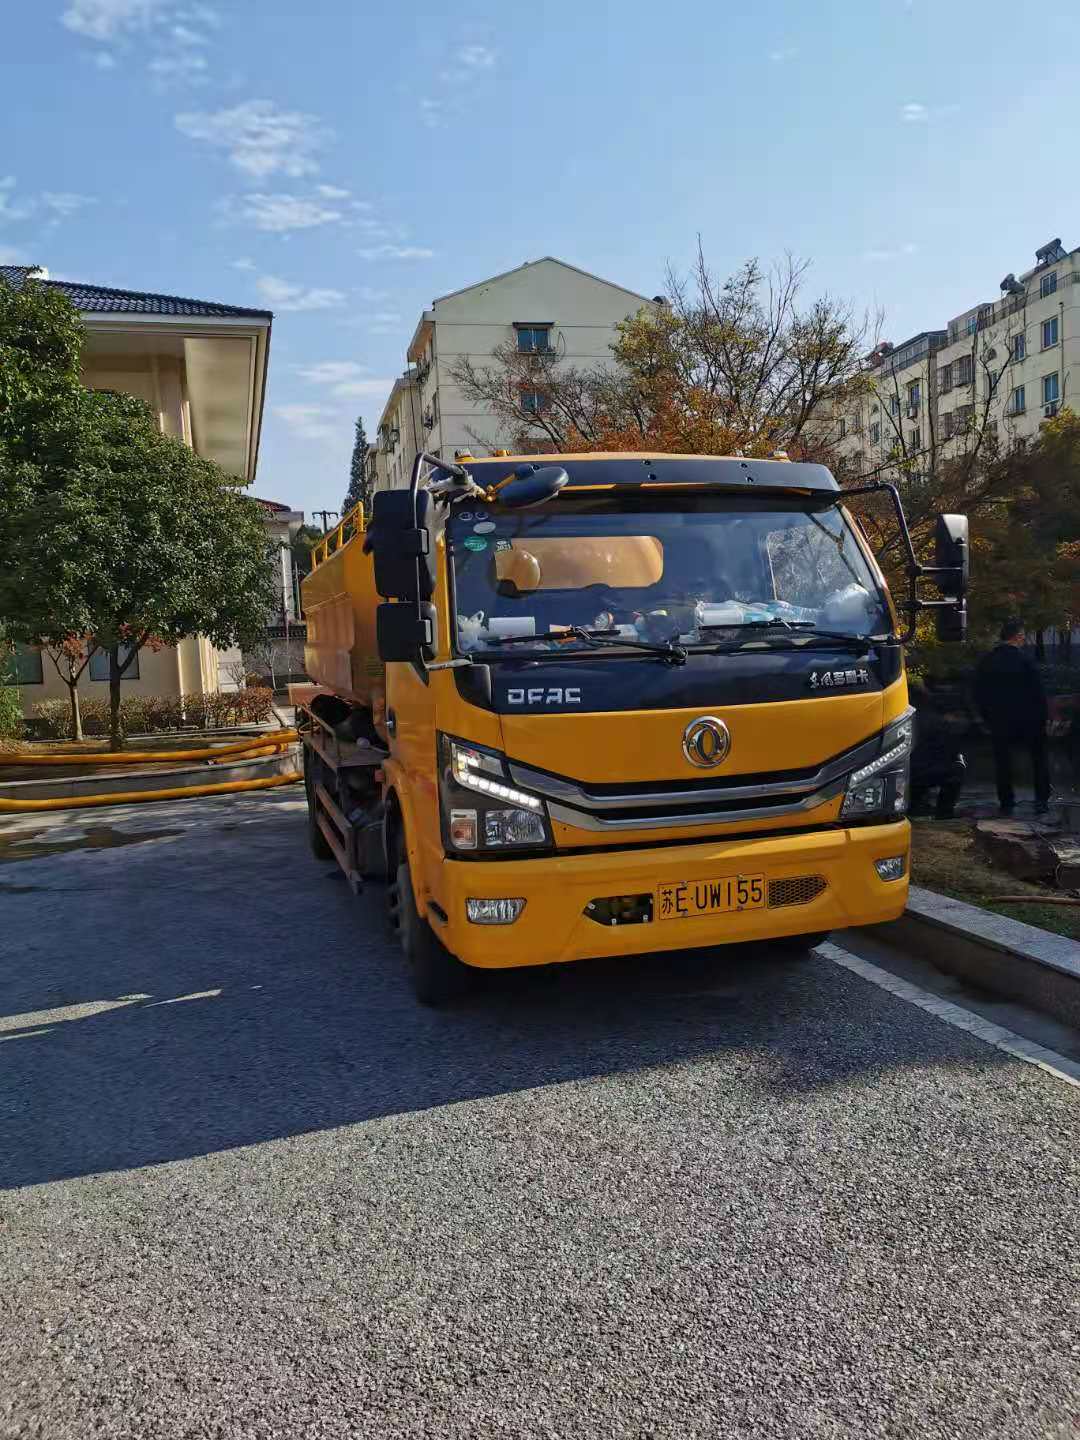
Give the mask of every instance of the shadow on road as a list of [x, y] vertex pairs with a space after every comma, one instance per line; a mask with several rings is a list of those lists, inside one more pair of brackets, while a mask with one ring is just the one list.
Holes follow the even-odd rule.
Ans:
[[[397, 951], [383, 939], [379, 887], [357, 902], [335, 876], [306, 857], [302, 818], [292, 809], [266, 807], [267, 822], [230, 835], [192, 830], [181, 841], [19, 867], [47, 879], [30, 894], [8, 896], [0, 1011], [0, 1186], [9, 1187], [151, 1164], [501, 1093], [734, 1054], [755, 1082], [782, 1094], [814, 1089], [901, 1066], [992, 1062], [997, 1056], [819, 957], [793, 963], [743, 949], [673, 954], [486, 975], [467, 1001], [435, 1013], [413, 1003]], [[232, 868], [222, 868], [225, 844], [231, 845]]]

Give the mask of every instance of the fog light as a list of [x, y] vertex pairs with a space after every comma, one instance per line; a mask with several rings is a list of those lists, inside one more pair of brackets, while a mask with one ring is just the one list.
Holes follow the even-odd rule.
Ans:
[[520, 915], [525, 906], [525, 900], [517, 898], [509, 899], [501, 898], [484, 899], [468, 898], [466, 902], [467, 919], [472, 923], [490, 925], [513, 924]]
[[472, 809], [452, 809], [450, 813], [449, 828], [450, 839], [455, 848], [477, 848], [477, 811]]
[[841, 811], [842, 817], [880, 812], [884, 806], [885, 782], [882, 777], [865, 781], [851, 787], [845, 796]]
[[540, 815], [521, 809], [509, 808], [486, 811], [484, 816], [485, 834], [485, 845], [490, 846], [513, 845], [544, 845], [546, 838], [544, 822]]
[[882, 881], [894, 881], [903, 877], [906, 867], [906, 859], [904, 855], [875, 860], [874, 864], [878, 875]]

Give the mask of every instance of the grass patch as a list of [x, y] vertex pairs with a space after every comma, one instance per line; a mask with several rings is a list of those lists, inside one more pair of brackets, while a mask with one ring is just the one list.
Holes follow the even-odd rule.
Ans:
[[1080, 907], [1033, 903], [1014, 904], [1002, 903], [999, 897], [1006, 895], [1028, 895], [1039, 897], [1059, 893], [993, 868], [974, 848], [972, 823], [962, 820], [948, 822], [914, 819], [912, 823], [911, 879], [915, 884], [1050, 931], [1080, 940]]

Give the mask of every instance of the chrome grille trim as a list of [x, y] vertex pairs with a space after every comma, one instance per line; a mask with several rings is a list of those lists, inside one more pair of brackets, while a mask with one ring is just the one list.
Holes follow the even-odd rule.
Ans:
[[787, 817], [812, 810], [841, 794], [846, 786], [846, 776], [842, 775], [821, 789], [783, 805], [755, 806], [710, 812], [660, 814], [631, 818], [597, 815], [571, 808], [549, 801], [548, 809], [551, 819], [572, 827], [591, 831], [612, 832], [700, 826], [718, 823], [735, 823], [751, 820]]

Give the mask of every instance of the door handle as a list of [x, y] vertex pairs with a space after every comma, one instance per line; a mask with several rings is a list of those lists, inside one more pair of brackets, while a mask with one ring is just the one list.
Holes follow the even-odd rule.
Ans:
[[396, 737], [397, 723], [395, 711], [390, 710], [387, 715], [386, 726], [388, 735], [392, 738]]

